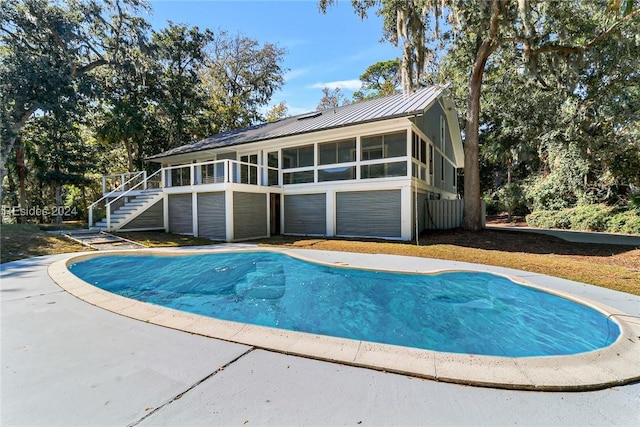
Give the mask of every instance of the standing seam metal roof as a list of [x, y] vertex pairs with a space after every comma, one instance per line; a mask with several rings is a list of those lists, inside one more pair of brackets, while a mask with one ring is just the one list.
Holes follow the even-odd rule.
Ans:
[[351, 104], [339, 107], [319, 111], [315, 116], [313, 112], [285, 118], [275, 122], [265, 123], [246, 128], [220, 133], [196, 142], [181, 146], [147, 158], [150, 160], [211, 149], [231, 146], [323, 130], [398, 117], [408, 116], [424, 110], [428, 106], [442, 94], [444, 87], [440, 86], [430, 86], [407, 95], [399, 94]]

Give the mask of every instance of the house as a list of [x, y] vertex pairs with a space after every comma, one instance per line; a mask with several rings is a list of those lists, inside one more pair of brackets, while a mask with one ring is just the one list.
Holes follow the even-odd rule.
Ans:
[[429, 86], [407, 95], [401, 94], [286, 118], [273, 122], [223, 133], [152, 156], [146, 160], [162, 166], [152, 177], [141, 171], [128, 179], [123, 174], [115, 191], [107, 192], [107, 176], [103, 179], [107, 216], [95, 226], [112, 230], [131, 230], [156, 229], [226, 241], [253, 239], [279, 234], [313, 236], [369, 237], [409, 241], [436, 219], [427, 201], [457, 199], [457, 169], [463, 167], [463, 150], [456, 109], [444, 86]]

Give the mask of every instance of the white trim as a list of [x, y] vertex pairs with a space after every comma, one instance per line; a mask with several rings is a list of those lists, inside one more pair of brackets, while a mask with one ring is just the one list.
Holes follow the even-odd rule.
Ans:
[[234, 219], [233, 196], [233, 190], [228, 188], [225, 192], [225, 211], [226, 241], [234, 241]]
[[192, 232], [194, 237], [199, 237], [198, 230], [198, 192], [194, 191], [193, 193], [192, 191]]

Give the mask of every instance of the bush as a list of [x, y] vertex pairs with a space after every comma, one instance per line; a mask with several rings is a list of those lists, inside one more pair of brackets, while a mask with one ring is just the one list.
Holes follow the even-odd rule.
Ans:
[[581, 206], [571, 209], [570, 222], [571, 223], [570, 228], [575, 230], [598, 231], [602, 232], [607, 230], [607, 223], [611, 216], [612, 208], [602, 205], [588, 205], [584, 206]]
[[529, 225], [534, 227], [545, 228], [570, 229], [571, 227], [569, 209], [558, 211], [552, 211], [546, 210], [536, 211], [526, 216], [526, 220]]
[[506, 212], [511, 216], [513, 214], [523, 214], [527, 212], [527, 205], [522, 187], [516, 183], [510, 183], [500, 188], [497, 193], [502, 210]]
[[637, 212], [631, 211], [627, 211], [625, 212], [620, 212], [616, 214], [609, 218], [607, 225], [607, 232], [616, 232], [636, 234], [640, 234], [640, 217]]
[[530, 226], [542, 228], [570, 229], [576, 230], [607, 232], [616, 232], [636, 234], [640, 234], [640, 216], [634, 209], [624, 210], [621, 208], [611, 207], [604, 205], [587, 205], [574, 208], [560, 210], [556, 211], [544, 210], [535, 211], [526, 217], [527, 222]]

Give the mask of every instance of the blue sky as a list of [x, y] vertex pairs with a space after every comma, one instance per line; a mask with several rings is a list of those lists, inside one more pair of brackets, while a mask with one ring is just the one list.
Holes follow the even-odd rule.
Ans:
[[273, 0], [253, 1], [233, 1], [203, 0], [197, 1], [151, 0], [153, 14], [147, 17], [156, 30], [165, 27], [168, 20], [215, 31], [226, 30], [232, 34], [239, 33], [263, 43], [273, 43], [287, 50], [282, 66], [286, 70], [284, 87], [272, 97], [270, 106], [285, 101], [292, 115], [314, 110], [322, 96], [322, 88], [326, 86], [332, 88], [339, 87], [349, 99], [358, 86], [358, 78], [368, 66], [374, 63], [395, 58], [400, 55], [400, 50], [387, 43], [381, 43], [382, 27], [381, 19], [373, 14], [363, 21], [356, 16], [349, 1], [343, 0], [332, 6], [326, 15], [319, 13], [316, 0], [278, 1]]

